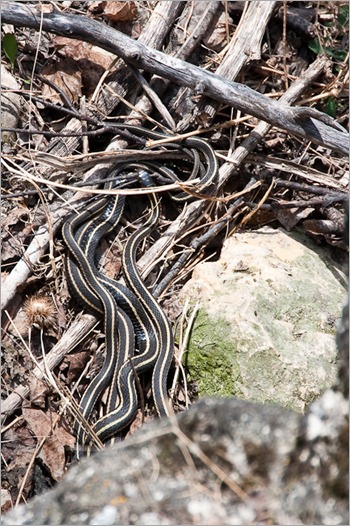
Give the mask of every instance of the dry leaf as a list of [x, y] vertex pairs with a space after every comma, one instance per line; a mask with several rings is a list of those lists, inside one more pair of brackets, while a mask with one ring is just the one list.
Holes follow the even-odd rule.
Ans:
[[104, 69], [108, 69], [116, 57], [111, 53], [89, 43], [60, 36], [54, 36], [52, 41], [60, 51], [60, 54], [72, 59], [76, 61], [80, 61], [84, 59], [91, 61], [96, 65], [100, 66]]
[[[54, 64], [45, 66], [42, 71], [42, 76], [53, 82], [56, 85], [63, 91], [71, 102], [77, 103], [82, 94], [82, 77], [77, 65], [73, 60], [67, 59], [63, 59]], [[49, 86], [44, 84], [42, 92], [43, 97], [51, 102], [58, 104], [62, 104], [62, 100], [58, 93]]]
[[11, 495], [9, 491], [5, 489], [1, 489], [1, 512], [3, 513], [11, 509], [13, 506]]
[[31, 376], [28, 383], [29, 391], [29, 399], [32, 404], [40, 408], [44, 409], [46, 406], [46, 401], [47, 395], [50, 391], [50, 389], [45, 381], [39, 379], [34, 376]]
[[137, 413], [135, 418], [131, 424], [128, 432], [128, 436], [132, 436], [145, 422], [152, 421], [154, 417], [149, 416], [145, 416], [143, 419], [142, 411], [140, 409]]
[[15, 453], [15, 455], [11, 461], [8, 466], [9, 470], [15, 470], [18, 472], [21, 470], [26, 470], [33, 457], [35, 453], [35, 447], [24, 447], [19, 446]]
[[18, 240], [11, 238], [11, 240], [2, 242], [2, 253], [1, 251], [2, 258], [2, 262], [8, 261], [8, 260], [17, 258], [22, 256], [23, 252], [23, 244], [21, 244]]
[[40, 4], [36, 6], [36, 9], [42, 13], [51, 13], [55, 10], [54, 6], [50, 4], [46, 4], [40, 3]]
[[227, 24], [232, 22], [232, 20], [229, 16], [227, 21], [227, 13], [224, 12], [220, 14], [219, 19], [215, 18], [212, 27], [214, 26], [214, 29], [209, 29], [203, 39], [203, 43], [210, 49], [212, 49], [216, 51], [220, 51], [227, 43]]
[[24, 451], [28, 453], [27, 458], [30, 460], [36, 446], [36, 442], [29, 430], [25, 422], [22, 421], [15, 424], [2, 434], [2, 455], [7, 463], [11, 462], [11, 466], [13, 467], [17, 465], [16, 460], [18, 454], [19, 456], [18, 467], [23, 467], [27, 465], [27, 461], [23, 461], [23, 454], [20, 452]]
[[[67, 433], [62, 428], [57, 434], [56, 432], [47, 439], [41, 451], [40, 455], [46, 467], [48, 468], [53, 479], [57, 481], [61, 479], [65, 472], [66, 459], [65, 446], [69, 445], [73, 450], [75, 443], [75, 438]], [[70, 443], [68, 444], [66, 436], [70, 438]]]
[[63, 55], [74, 61], [76, 69], [77, 67], [82, 75], [81, 80], [83, 87], [84, 94], [90, 96], [94, 91], [104, 72], [112, 67], [113, 62], [115, 62], [116, 58], [113, 54], [89, 43], [63, 37], [56, 36], [52, 40], [56, 46], [60, 51], [60, 55]]
[[90, 357], [90, 353], [89, 349], [84, 351], [77, 352], [75, 353], [71, 353], [65, 357], [60, 366], [60, 371], [66, 375], [66, 381], [68, 385], [78, 377], [81, 373], [86, 365]]
[[[6, 471], [6, 478], [12, 488], [14, 496], [18, 491], [13, 491], [20, 486], [24, 476], [27, 472], [28, 466], [32, 459], [36, 448], [36, 442], [30, 432], [26, 423], [22, 421], [16, 423], [9, 429], [2, 434], [2, 457], [7, 464]], [[33, 469], [31, 469], [22, 493], [23, 497], [27, 498], [32, 488], [32, 475]]]
[[40, 442], [43, 437], [48, 437], [44, 443], [39, 455], [45, 466], [49, 471], [53, 479], [57, 481], [62, 477], [65, 471], [66, 458], [65, 451], [65, 447], [73, 448], [75, 445], [75, 438], [61, 427], [57, 424], [52, 430], [52, 422], [56, 420], [57, 414], [51, 412], [50, 416], [40, 410], [24, 408], [23, 415], [27, 422], [31, 430]]
[[121, 271], [120, 249], [117, 244], [113, 244], [110, 249], [106, 242], [106, 250], [102, 242], [102, 248], [104, 252], [104, 255], [101, 262], [101, 266], [105, 275], [112, 279], [117, 279]]
[[273, 220], [275, 219], [274, 213], [272, 211], [263, 209], [259, 209], [259, 210], [254, 211], [254, 213], [250, 218], [246, 224], [248, 228], [258, 228], [265, 224], [267, 224]]
[[267, 139], [265, 142], [265, 146], [271, 150], [281, 145], [284, 145], [286, 141], [285, 137], [280, 134], [275, 137], [271, 139]]
[[105, 1], [104, 12], [103, 14], [107, 16], [110, 20], [115, 22], [119, 21], [127, 21], [134, 20], [137, 15], [137, 8], [135, 2], [130, 1], [126, 2], [118, 1]]
[[16, 206], [2, 217], [2, 232], [4, 232], [4, 229], [10, 226], [17, 224], [19, 220], [23, 218], [27, 219], [29, 213], [28, 209], [20, 206]]
[[93, 14], [100, 14], [102, 13], [106, 3], [106, 0], [98, 0], [100, 1], [95, 1], [89, 2], [88, 7], [88, 12], [92, 13]]
[[279, 209], [274, 212], [276, 218], [287, 231], [291, 231], [300, 220], [305, 218], [313, 212], [315, 208], [307, 208], [303, 209], [295, 208], [291, 208], [289, 209]]

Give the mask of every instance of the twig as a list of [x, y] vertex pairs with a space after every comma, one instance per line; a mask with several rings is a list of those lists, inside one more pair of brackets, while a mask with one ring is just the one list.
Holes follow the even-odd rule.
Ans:
[[321, 195], [329, 197], [336, 197], [342, 200], [348, 198], [348, 192], [330, 192], [328, 188], [317, 186], [312, 186], [307, 184], [291, 181], [280, 179], [275, 180], [275, 187], [289, 188], [298, 191], [306, 192], [317, 195]]
[[[348, 197], [341, 194], [333, 194], [335, 195], [324, 196], [323, 198], [319, 198], [307, 200], [300, 200], [282, 201], [269, 203], [263, 204], [265, 203], [260, 204], [259, 209], [271, 210], [286, 209], [293, 208], [297, 208], [304, 209], [302, 208], [323, 207], [327, 207], [335, 203], [344, 203], [348, 202]], [[256, 203], [249, 202], [244, 203], [251, 208], [255, 209], [257, 212], [257, 207]]]
[[147, 95], [153, 104], [156, 109], [157, 109], [167, 125], [171, 130], [175, 130], [176, 127], [175, 122], [171, 115], [157, 94], [150, 86], [146, 80], [141, 74], [138, 69], [132, 66], [129, 66], [132, 73], [140, 84], [144, 91]]
[[289, 174], [293, 174], [301, 177], [304, 179], [336, 189], [341, 190], [342, 188], [339, 182], [332, 177], [311, 167], [302, 165], [287, 159], [282, 159], [270, 156], [259, 155], [255, 153], [247, 156], [247, 162], [256, 165], [260, 165], [273, 170], [285, 172]]
[[[216, 70], [216, 74], [230, 81], [234, 81], [246, 63], [253, 60], [259, 60], [261, 56], [261, 42], [266, 30], [266, 27], [276, 5], [277, 1], [256, 1], [254, 2], [245, 2], [244, 9], [238, 26], [230, 43], [225, 49], [225, 56], [221, 63]], [[206, 99], [200, 102], [198, 111], [199, 115], [205, 114], [206, 125], [212, 119], [219, 105]]]
[[[118, 31], [86, 17], [58, 13], [40, 14], [32, 6], [16, 3], [2, 2], [2, 20], [6, 23], [38, 29], [42, 20], [42, 30], [72, 38], [87, 41], [119, 56], [134, 66], [169, 79], [178, 84], [193, 88], [202, 93], [222, 103], [227, 104], [298, 136], [313, 142], [335, 150], [344, 155], [348, 154], [348, 133], [342, 133], [318, 120], [310, 117], [304, 120], [300, 120], [292, 108], [284, 104], [285, 100], [276, 101], [267, 98], [246, 86], [233, 82], [228, 81], [216, 75], [177, 58], [168, 56], [126, 36]], [[327, 60], [323, 59], [324, 65]]]
[[255, 208], [250, 211], [241, 221], [238, 225], [237, 225], [230, 231], [230, 235], [237, 231], [239, 227], [240, 228], [248, 222], [251, 218], [261, 207], [265, 202], [269, 196], [274, 186], [274, 180], [273, 178], [269, 187], [266, 191], [264, 195], [260, 200], [255, 206]]
[[[179, 354], [176, 358], [177, 363], [176, 363], [174, 376], [172, 386], [170, 392], [170, 397], [173, 401], [175, 394], [176, 386], [178, 382], [179, 373], [181, 369], [183, 374], [186, 405], [186, 409], [188, 406], [188, 400], [187, 387], [186, 376], [183, 369], [182, 364], [183, 355], [186, 351], [188, 343], [193, 326], [193, 324], [200, 306], [199, 303], [196, 303], [192, 310], [190, 318], [188, 321], [185, 333], [183, 336], [183, 330], [180, 330], [180, 335]], [[186, 300], [182, 315], [182, 321], [186, 317], [188, 309], [188, 300]]]

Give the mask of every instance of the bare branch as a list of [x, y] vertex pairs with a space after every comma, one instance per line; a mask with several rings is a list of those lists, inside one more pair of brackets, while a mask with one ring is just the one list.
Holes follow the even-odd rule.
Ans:
[[75, 39], [79, 39], [89, 42], [117, 55], [132, 65], [171, 80], [178, 84], [193, 88], [200, 94], [206, 95], [222, 103], [233, 106], [243, 112], [254, 116], [290, 133], [339, 152], [344, 155], [348, 154], [349, 134], [328, 125], [316, 118], [305, 115], [302, 116], [292, 108], [266, 97], [244, 85], [223, 79], [217, 75], [174, 57], [169, 56], [161, 52], [154, 50], [114, 29], [98, 22], [81, 16], [58, 13], [41, 14], [33, 5], [27, 5], [16, 3], [2, 2], [1, 10], [3, 22], [19, 26], [24, 26], [57, 34]]

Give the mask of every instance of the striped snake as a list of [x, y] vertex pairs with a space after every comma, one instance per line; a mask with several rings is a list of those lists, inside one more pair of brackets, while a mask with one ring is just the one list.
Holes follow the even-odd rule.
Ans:
[[[120, 431], [134, 419], [138, 404], [134, 375], [152, 369], [152, 391], [155, 408], [159, 416], [167, 416], [169, 412], [169, 403], [167, 395], [167, 378], [173, 355], [173, 335], [169, 321], [158, 303], [144, 284], [137, 267], [136, 259], [139, 246], [155, 227], [159, 218], [159, 204], [156, 195], [151, 193], [148, 197], [150, 205], [150, 213], [146, 222], [128, 238], [122, 253], [122, 268], [127, 287], [105, 276], [98, 270], [95, 260], [95, 253], [100, 239], [116, 229], [124, 211], [125, 197], [120, 195], [101, 198], [90, 203], [79, 214], [73, 213], [64, 224], [62, 233], [69, 252], [66, 262], [68, 283], [73, 296], [85, 307], [97, 315], [103, 316], [106, 350], [104, 364], [81, 398], [80, 407], [84, 419], [88, 420], [102, 392], [110, 385], [111, 389], [107, 401], [105, 414], [93, 425], [94, 432], [103, 442]], [[205, 140], [192, 137], [182, 140], [181, 145], [193, 159], [193, 167], [190, 180], [200, 175], [200, 181], [193, 191], [199, 194], [212, 194], [215, 190], [218, 168], [216, 158], [212, 148]], [[125, 173], [135, 173], [143, 185], [152, 185], [149, 178], [179, 180], [172, 169], [154, 162], [124, 163], [117, 166], [114, 175], [121, 181]], [[120, 127], [137, 136], [163, 140], [168, 135], [132, 125], [120, 124]], [[79, 443], [85, 443], [88, 439], [84, 434], [83, 426], [77, 421], [74, 428]], [[178, 203], [192, 198], [190, 194], [180, 191], [170, 196]]]

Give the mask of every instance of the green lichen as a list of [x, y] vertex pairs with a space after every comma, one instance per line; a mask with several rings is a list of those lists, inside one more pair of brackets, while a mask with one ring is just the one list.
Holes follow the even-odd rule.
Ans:
[[237, 361], [235, 343], [232, 341], [231, 330], [227, 322], [223, 319], [218, 318], [214, 320], [210, 318], [204, 309], [200, 309], [197, 315], [195, 323], [192, 331], [186, 362], [189, 373], [189, 379], [197, 381], [200, 396], [233, 396], [236, 392], [235, 385], [240, 379], [240, 373]]

